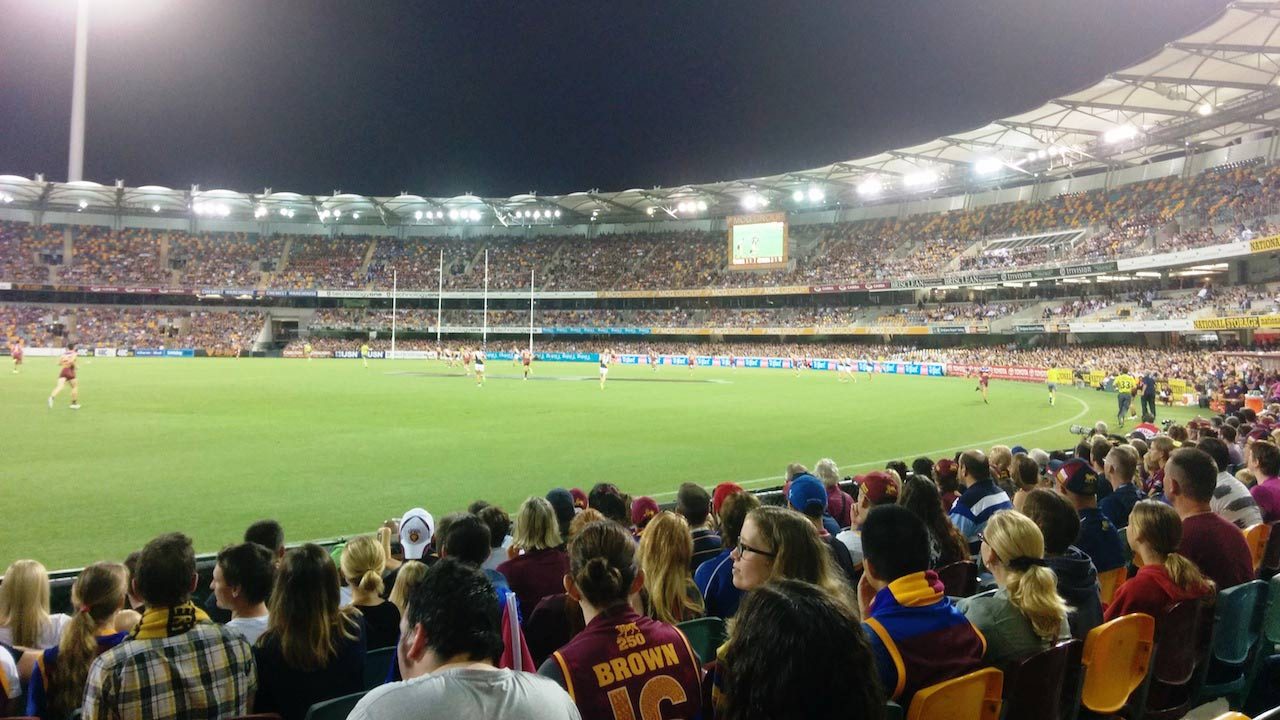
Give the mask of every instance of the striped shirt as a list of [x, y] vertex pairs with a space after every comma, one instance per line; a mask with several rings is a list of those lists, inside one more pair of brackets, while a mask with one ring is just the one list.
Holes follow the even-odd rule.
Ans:
[[200, 623], [187, 632], [164, 638], [126, 640], [98, 657], [90, 668], [82, 711], [85, 720], [144, 720], [175, 719], [192, 720], [226, 718], [248, 713], [248, 705], [256, 690], [257, 680], [250, 647], [244, 639], [213, 623]]
[[997, 486], [993, 480], [987, 479], [975, 483], [967, 488], [951, 508], [949, 517], [971, 546], [977, 543], [977, 534], [984, 529], [991, 516], [998, 511], [1012, 508], [1012, 504], [1007, 494]]
[[1217, 483], [1210, 504], [1212, 511], [1243, 529], [1262, 522], [1262, 512], [1246, 486], [1229, 473], [1221, 472], [1217, 477]]

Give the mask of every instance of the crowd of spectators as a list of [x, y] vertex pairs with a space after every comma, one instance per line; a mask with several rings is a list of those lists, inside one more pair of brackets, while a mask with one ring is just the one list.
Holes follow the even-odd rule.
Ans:
[[203, 233], [198, 235], [174, 234], [170, 236], [169, 260], [172, 267], [181, 271], [183, 285], [190, 288], [211, 287], [256, 288], [262, 283], [262, 270], [272, 271], [280, 259], [284, 246], [284, 239], [277, 235], [264, 238], [254, 234], [238, 233]]
[[73, 252], [68, 262], [58, 270], [58, 280], [62, 284], [164, 287], [170, 285], [170, 271], [162, 265], [161, 254], [162, 234], [140, 229], [126, 229], [117, 231], [101, 226], [72, 226]]
[[283, 268], [273, 274], [270, 283], [272, 287], [291, 289], [348, 289], [366, 287], [369, 278], [361, 277], [360, 270], [364, 262], [364, 254], [373, 240], [365, 237], [361, 238], [306, 236], [293, 238], [290, 242], [288, 256]]
[[50, 226], [37, 226], [9, 221], [0, 221], [0, 279], [13, 282], [49, 283], [49, 265], [46, 260], [62, 256], [63, 238], [61, 232]]
[[263, 311], [170, 310], [124, 306], [78, 306], [0, 305], [0, 333], [6, 338], [21, 337], [28, 347], [60, 347], [71, 341], [85, 347], [144, 348], [180, 348], [201, 349], [212, 355], [234, 354], [252, 347], [267, 319]]

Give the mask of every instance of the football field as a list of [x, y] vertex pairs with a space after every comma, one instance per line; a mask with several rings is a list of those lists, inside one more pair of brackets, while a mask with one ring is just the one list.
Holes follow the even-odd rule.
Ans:
[[[54, 358], [28, 358], [21, 374], [10, 374], [6, 357], [0, 379], [0, 500], [7, 521], [0, 526], [0, 568], [16, 558], [33, 557], [52, 569], [78, 566], [100, 559], [120, 559], [159, 532], [179, 529], [191, 535], [202, 553], [236, 540], [251, 521], [270, 516], [282, 521], [288, 542], [373, 531], [382, 521], [420, 505], [439, 517], [482, 497], [514, 513], [521, 499], [557, 486], [589, 489], [595, 482], [611, 481], [630, 494], [669, 500], [685, 480], [708, 486], [730, 479], [751, 488], [778, 484], [786, 464], [833, 457], [846, 475], [923, 455], [933, 458], [999, 443], [1054, 448], [1075, 445], [1068, 426], [1115, 419], [1115, 396], [1091, 390], [1063, 389], [1051, 408], [1043, 385], [993, 380], [990, 405], [983, 404], [972, 379], [880, 376], [842, 385], [835, 373], [664, 367], [656, 373], [647, 368], [614, 366], [606, 390], [598, 389], [594, 363], [538, 363], [527, 383], [510, 361], [491, 361], [485, 387], [437, 361], [371, 361], [367, 369], [356, 360], [85, 358], [78, 365], [83, 409], [70, 411], [65, 390], [52, 411], [44, 404], [58, 374]], [[1161, 409], [1163, 417], [1192, 418], [1191, 409]]]

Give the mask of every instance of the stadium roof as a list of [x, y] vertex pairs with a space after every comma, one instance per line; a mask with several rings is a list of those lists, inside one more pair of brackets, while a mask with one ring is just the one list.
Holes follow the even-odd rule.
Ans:
[[1274, 133], [1280, 125], [1280, 0], [1243, 0], [1233, 3], [1204, 28], [1168, 45], [1145, 61], [1113, 73], [1097, 83], [1023, 113], [913, 146], [806, 170], [725, 182], [614, 192], [584, 191], [555, 196], [518, 195], [508, 198], [482, 198], [471, 194], [449, 198], [429, 198], [405, 193], [391, 198], [337, 193], [320, 197], [284, 192], [247, 193], [225, 190], [109, 187], [90, 182], [54, 183], [0, 174], [0, 203], [51, 210], [105, 210], [124, 213], [186, 214], [265, 221], [387, 225], [461, 225], [465, 224], [540, 225], [698, 218], [765, 209], [812, 209], [952, 194], [1038, 182], [1139, 164], [1173, 152], [1219, 147], [1257, 133]]

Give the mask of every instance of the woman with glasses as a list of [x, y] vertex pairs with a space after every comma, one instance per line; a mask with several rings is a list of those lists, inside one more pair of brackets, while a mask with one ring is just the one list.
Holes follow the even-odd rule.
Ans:
[[1017, 511], [1007, 510], [994, 514], [982, 532], [978, 532], [982, 562], [991, 572], [999, 589], [994, 595], [961, 599], [956, 605], [987, 639], [984, 662], [1002, 669], [1071, 635], [1066, 616], [1068, 608], [1057, 592], [1055, 575], [1044, 559], [1044, 541], [1040, 529], [1028, 518]]
[[812, 523], [800, 513], [780, 507], [763, 506], [751, 511], [744, 522], [736, 549], [732, 553], [734, 586], [745, 592], [753, 590], [772, 580], [786, 578], [797, 579], [817, 585], [829, 593], [833, 600], [855, 607], [850, 587], [836, 566], [829, 549], [819, 537]]
[[559, 683], [569, 693], [584, 718], [644, 718], [649, 720], [698, 717], [702, 711], [699, 661], [684, 635], [672, 626], [637, 613], [629, 601], [630, 595], [639, 591], [645, 580], [637, 567], [636, 546], [629, 533], [617, 523], [606, 521], [588, 524], [568, 545], [569, 572], [563, 579], [568, 595], [579, 602], [586, 624], [584, 629], [543, 663], [538, 673]]

